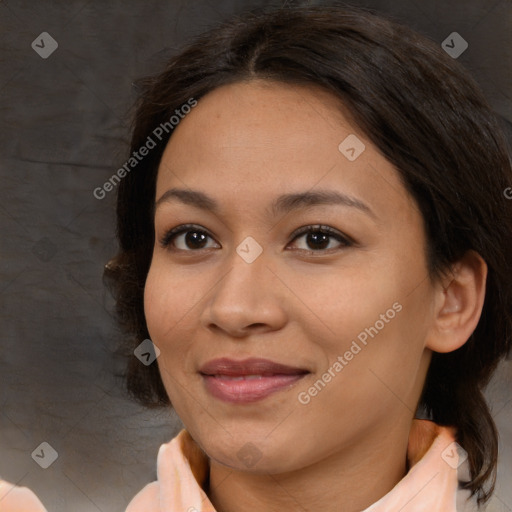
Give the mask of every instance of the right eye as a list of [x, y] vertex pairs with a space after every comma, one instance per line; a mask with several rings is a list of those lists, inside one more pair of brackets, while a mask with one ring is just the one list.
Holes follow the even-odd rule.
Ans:
[[[187, 252], [194, 252], [201, 249], [210, 248], [205, 246], [205, 241], [209, 238], [213, 238], [204, 230], [193, 224], [184, 224], [176, 227], [166, 232], [160, 240], [160, 245], [164, 248], [171, 250], [177, 250]], [[177, 247], [180, 243], [183, 247]]]

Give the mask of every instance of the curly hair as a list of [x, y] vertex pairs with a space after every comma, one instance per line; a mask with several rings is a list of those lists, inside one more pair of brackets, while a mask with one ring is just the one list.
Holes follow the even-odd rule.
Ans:
[[[198, 37], [167, 62], [161, 73], [139, 80], [140, 92], [135, 108], [130, 151], [138, 151], [153, 131], [192, 98], [197, 100], [220, 86], [255, 78], [273, 80], [288, 84], [316, 84], [341, 99], [358, 127], [398, 171], [400, 177], [422, 213], [428, 244], [426, 259], [431, 279], [448, 269], [470, 249], [479, 253], [488, 265], [485, 301], [479, 323], [465, 345], [450, 353], [434, 353], [419, 403], [436, 423], [457, 428], [457, 441], [467, 450], [471, 479], [463, 485], [484, 504], [490, 497], [495, 487], [498, 446], [498, 433], [483, 392], [500, 360], [510, 353], [512, 326], [512, 203], [504, 193], [512, 184], [511, 164], [500, 124], [467, 70], [444, 52], [438, 44], [402, 25], [369, 10], [331, 5], [253, 10], [225, 21]], [[128, 355], [126, 378], [129, 393], [148, 407], [170, 405], [157, 365], [142, 366], [133, 355], [134, 348], [149, 335], [144, 315], [143, 298], [145, 281], [151, 263], [154, 240], [154, 209], [156, 177], [161, 156], [173, 130], [168, 130], [133, 170], [126, 172], [117, 187], [117, 234], [120, 252], [106, 265], [104, 277], [116, 300], [116, 317], [124, 333], [122, 343]]]

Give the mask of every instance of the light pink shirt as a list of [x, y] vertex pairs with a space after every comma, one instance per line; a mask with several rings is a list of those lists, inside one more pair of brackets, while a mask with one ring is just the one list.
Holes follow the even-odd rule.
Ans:
[[46, 508], [45, 508], [33, 492], [29, 489], [25, 487], [19, 487], [7, 482], [0, 480], [0, 512], [47, 512]]
[[[410, 433], [407, 454], [409, 472], [392, 490], [363, 512], [456, 512], [459, 454], [456, 448], [453, 429], [439, 426], [430, 421], [414, 419]], [[133, 498], [125, 512], [216, 512], [203, 489], [206, 483], [208, 472], [208, 460], [186, 430], [182, 430], [173, 440], [160, 447], [157, 460], [157, 481], [148, 484]]]
[[[410, 433], [407, 454], [409, 470], [405, 477], [389, 492], [363, 512], [457, 512], [457, 495], [459, 456], [454, 441], [454, 429], [441, 427], [430, 421], [414, 419]], [[157, 480], [146, 485], [131, 501], [125, 512], [216, 512], [203, 489], [207, 482], [209, 467], [208, 459], [186, 430], [182, 430], [174, 439], [160, 446], [157, 459]], [[0, 480], [0, 512], [48, 512], [33, 492], [24, 487], [17, 487], [12, 484]]]

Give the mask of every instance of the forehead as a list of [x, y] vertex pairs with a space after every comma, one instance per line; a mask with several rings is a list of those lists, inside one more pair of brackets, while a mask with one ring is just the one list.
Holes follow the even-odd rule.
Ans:
[[256, 80], [249, 82], [241, 82], [219, 87], [200, 99], [197, 106], [176, 126], [163, 155], [158, 174], [156, 200], [171, 187], [189, 188], [206, 191], [221, 201], [228, 200], [233, 207], [268, 204], [278, 194], [329, 188], [362, 198], [380, 215], [396, 215], [398, 209], [403, 214], [414, 205], [399, 178], [397, 171], [378, 151], [353, 122], [339, 99], [318, 86], [302, 86]]
[[[199, 100], [198, 104], [175, 129], [166, 149], [165, 156], [175, 161], [186, 159], [190, 162], [203, 157], [208, 153], [208, 158], [238, 158], [246, 160], [253, 155], [261, 159], [266, 151], [269, 157], [287, 153], [287, 157], [300, 160], [310, 153], [306, 149], [319, 144], [337, 149], [337, 141], [342, 133], [351, 132], [351, 127], [340, 111], [341, 105], [338, 99], [319, 87], [309, 86], [300, 86], [262, 80], [248, 82], [238, 82], [217, 88]], [[196, 146], [193, 155], [183, 149], [183, 144]]]

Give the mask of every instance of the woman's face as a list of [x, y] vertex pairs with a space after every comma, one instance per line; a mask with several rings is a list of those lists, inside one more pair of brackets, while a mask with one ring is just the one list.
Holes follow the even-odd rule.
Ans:
[[[292, 86], [258, 80], [224, 86], [205, 96], [178, 125], [164, 153], [157, 178], [154, 253], [145, 288], [145, 311], [150, 337], [161, 352], [157, 361], [168, 396], [187, 429], [208, 455], [218, 463], [248, 471], [277, 473], [302, 468], [361, 443], [364, 439], [408, 424], [415, 412], [431, 353], [426, 347], [434, 319], [434, 285], [427, 276], [422, 215], [400, 181], [396, 170], [340, 111], [340, 103], [328, 93], [314, 87]], [[172, 237], [168, 230], [187, 224], [193, 224]]]

